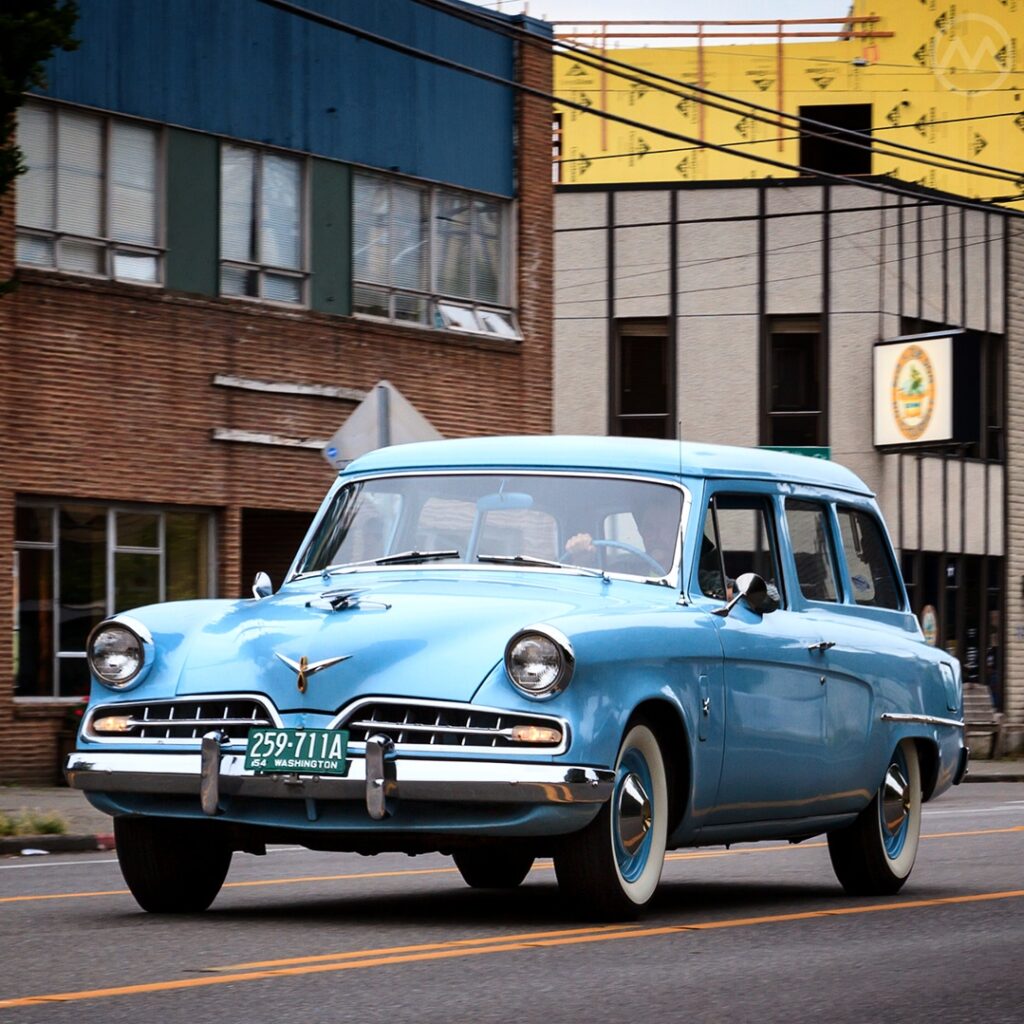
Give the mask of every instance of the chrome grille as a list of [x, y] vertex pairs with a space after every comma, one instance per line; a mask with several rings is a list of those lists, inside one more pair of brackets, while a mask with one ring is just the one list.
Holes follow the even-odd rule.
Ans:
[[[91, 739], [102, 741], [146, 740], [183, 741], [199, 741], [206, 732], [219, 731], [231, 742], [245, 742], [249, 728], [274, 725], [275, 721], [267, 706], [260, 700], [250, 697], [211, 697], [182, 700], [143, 702], [128, 702], [96, 707], [90, 712], [84, 732]], [[129, 716], [129, 728], [122, 732], [96, 732], [95, 721], [110, 716]]]
[[[363, 744], [370, 735], [381, 733], [390, 737], [398, 746], [535, 750], [541, 749], [553, 753], [564, 748], [567, 730], [565, 721], [556, 718], [467, 705], [426, 702], [367, 700], [360, 703], [339, 715], [338, 726], [349, 731], [351, 744]], [[556, 742], [528, 743], [511, 740], [512, 727], [533, 725], [558, 729], [562, 739]]]

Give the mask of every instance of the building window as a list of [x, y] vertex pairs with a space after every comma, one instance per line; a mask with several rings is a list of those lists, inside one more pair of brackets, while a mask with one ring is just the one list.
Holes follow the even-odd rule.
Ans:
[[666, 320], [616, 321], [611, 375], [612, 395], [610, 432], [614, 435], [659, 438], [672, 438], [676, 437], [672, 380], [673, 353]]
[[552, 119], [552, 182], [556, 184], [560, 183], [563, 177], [561, 164], [563, 148], [563, 114], [554, 112]]
[[221, 148], [221, 267], [220, 288], [223, 295], [253, 298], [292, 304], [305, 304], [304, 179], [304, 162], [301, 158], [224, 143]]
[[21, 697], [65, 697], [86, 694], [89, 683], [84, 647], [90, 630], [104, 618], [119, 611], [154, 602], [213, 596], [212, 547], [212, 515], [196, 510], [19, 500], [16, 511], [14, 608], [15, 612], [15, 695]]
[[995, 556], [953, 554], [905, 549], [901, 559], [904, 577], [913, 610], [920, 622], [927, 642], [960, 659], [964, 683], [989, 686], [997, 709], [1004, 707], [1003, 662], [1002, 656], [1003, 559]]
[[762, 430], [762, 444], [775, 447], [814, 447], [827, 446], [828, 440], [824, 346], [818, 316], [793, 318], [771, 318], [767, 327], [765, 365], [766, 393], [764, 399], [765, 413]]
[[[833, 138], [828, 138], [826, 129], [808, 125], [818, 135], [810, 135], [801, 130], [799, 164], [808, 170], [845, 175], [870, 175], [872, 171], [872, 108], [871, 104], [830, 104], [799, 107], [799, 116], [852, 132], [859, 132], [859, 137], [837, 132]], [[847, 140], [858, 143], [850, 146]]]
[[354, 179], [353, 309], [356, 314], [429, 327], [516, 339], [520, 338], [511, 310], [510, 260], [508, 255], [509, 203], [436, 186], [421, 185], [377, 175], [357, 174]]
[[18, 139], [28, 170], [18, 181], [16, 260], [20, 264], [133, 282], [159, 283], [161, 270], [159, 161], [160, 135], [158, 129], [143, 124], [29, 101], [18, 113]]

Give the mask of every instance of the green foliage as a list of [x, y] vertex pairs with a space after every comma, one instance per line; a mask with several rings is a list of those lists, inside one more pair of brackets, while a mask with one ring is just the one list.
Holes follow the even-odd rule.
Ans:
[[[25, 171], [22, 151], [14, 142], [15, 112], [23, 101], [25, 91], [32, 87], [45, 85], [44, 64], [57, 49], [68, 51], [76, 49], [80, 43], [71, 34], [78, 16], [78, 7], [75, 0], [1, 0], [0, 5], [0, 200], [6, 194], [15, 178]], [[4, 283], [0, 283], [0, 294], [6, 289]]]
[[54, 812], [43, 812], [25, 810], [19, 813], [11, 814], [0, 812], [0, 836], [49, 835], [56, 835], [65, 834], [68, 830], [67, 822], [62, 816]]

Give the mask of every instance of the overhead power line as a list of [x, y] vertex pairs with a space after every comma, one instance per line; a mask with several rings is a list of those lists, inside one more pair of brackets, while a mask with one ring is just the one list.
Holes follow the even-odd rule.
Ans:
[[[714, 150], [728, 152], [721, 144], [704, 142], [694, 137], [606, 111], [599, 110], [559, 98], [551, 93], [499, 75], [446, 58], [302, 7], [284, 0], [257, 0], [257, 2], [283, 12], [341, 32], [413, 58], [515, 90], [522, 94], [560, 105], [668, 138]], [[861, 180], [848, 176], [801, 166], [758, 154], [745, 153], [741, 156], [747, 160], [791, 172], [845, 185], [853, 185], [875, 191], [921, 199], [921, 192], [873, 180]], [[947, 205], [988, 212], [995, 209], [1007, 216], [1024, 218], [1024, 212], [989, 205], [954, 196], [944, 197], [941, 201]]]
[[[733, 107], [718, 106], [709, 99], [704, 104], [742, 117], [746, 116], [782, 128], [782, 121], [794, 121], [803, 135], [830, 139], [855, 148], [877, 152], [860, 132], [813, 119], [790, 114], [772, 107], [740, 99], [697, 84], [682, 82], [665, 75], [603, 55], [596, 55], [592, 49], [555, 39], [551, 43], [487, 12], [475, 11], [455, 5], [449, 0], [413, 0], [419, 5], [443, 12], [460, 20], [472, 22], [547, 50], [554, 47], [572, 54], [581, 63], [635, 84], [644, 84], [669, 94], [700, 103], [698, 96], [728, 101]], [[1024, 182], [1024, 172], [964, 158], [940, 154], [904, 143], [885, 141], [883, 146], [912, 153], [924, 158], [914, 161], [950, 170], [976, 173], [965, 170], [970, 167], [995, 172], [984, 177], [1000, 177], [1015, 183]], [[932, 163], [935, 158], [961, 166], [950, 167]], [[751, 114], [752, 109], [770, 115], [771, 119]], [[652, 81], [666, 83], [671, 89], [654, 85]], [[706, 142], [703, 148], [715, 148]], [[566, 101], [559, 99], [559, 103], [566, 106]], [[846, 136], [836, 140], [835, 135]], [[677, 92], [681, 88], [689, 93]]]

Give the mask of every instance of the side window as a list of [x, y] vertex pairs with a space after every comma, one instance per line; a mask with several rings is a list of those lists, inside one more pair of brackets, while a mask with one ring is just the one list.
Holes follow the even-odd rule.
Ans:
[[785, 507], [786, 519], [796, 567], [797, 580], [801, 593], [806, 600], [833, 602], [837, 601], [837, 591], [834, 559], [826, 507], [816, 503], [801, 501], [787, 501]]
[[898, 610], [902, 607], [899, 588], [880, 525], [871, 514], [856, 509], [840, 507], [837, 511], [844, 550], [844, 554], [852, 585], [853, 596], [857, 604]]
[[707, 596], [720, 599], [731, 598], [734, 581], [745, 573], [756, 573], [781, 592], [777, 553], [770, 505], [766, 499], [752, 495], [715, 495], [709, 503], [698, 573], [701, 590]]

